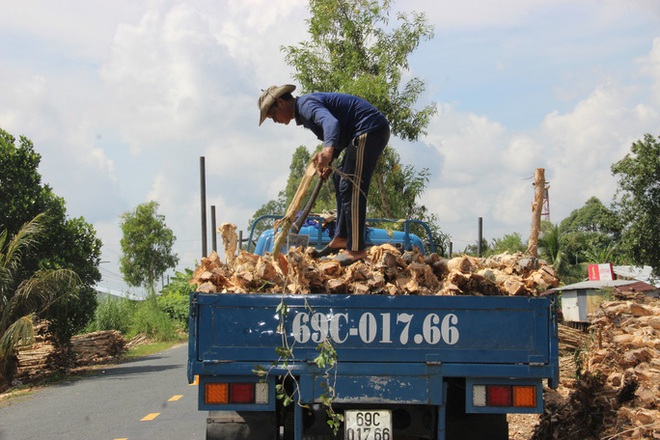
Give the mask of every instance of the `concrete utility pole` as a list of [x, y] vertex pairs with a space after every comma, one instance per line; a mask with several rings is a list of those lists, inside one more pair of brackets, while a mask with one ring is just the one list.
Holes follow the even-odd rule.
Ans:
[[534, 184], [535, 190], [534, 202], [532, 204], [532, 217], [529, 241], [528, 242], [527, 254], [535, 258], [538, 258], [538, 240], [541, 228], [541, 217], [544, 205], [545, 189], [545, 177], [543, 168], [538, 168], [535, 172]]

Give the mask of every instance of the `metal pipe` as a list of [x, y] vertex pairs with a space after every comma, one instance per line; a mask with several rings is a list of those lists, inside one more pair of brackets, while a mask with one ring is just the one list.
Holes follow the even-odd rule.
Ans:
[[215, 205], [211, 205], [211, 235], [212, 251], [216, 251], [217, 253], [217, 235], [216, 218], [216, 214]]
[[482, 250], [483, 232], [483, 218], [479, 216], [478, 221], [478, 244], [477, 248], [478, 252], [478, 257], [482, 257], [483, 249]]
[[201, 201], [201, 222], [202, 254], [202, 258], [203, 258], [208, 256], [207, 241], [207, 229], [206, 206], [206, 193], [205, 170], [205, 157], [200, 155], [200, 183], [201, 191], [200, 189]]

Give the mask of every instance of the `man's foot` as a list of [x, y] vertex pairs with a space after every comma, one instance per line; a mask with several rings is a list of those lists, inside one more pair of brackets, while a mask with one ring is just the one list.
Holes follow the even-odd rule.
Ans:
[[334, 260], [338, 261], [341, 266], [348, 266], [358, 261], [364, 260], [367, 256], [366, 250], [360, 251], [349, 251], [347, 250], [340, 254], [335, 257]]
[[326, 257], [330, 255], [338, 253], [342, 250], [346, 248], [347, 242], [347, 238], [338, 237], [334, 237], [323, 249], [319, 250], [314, 249], [311, 254], [312, 258], [316, 259]]
[[311, 253], [312, 258], [316, 259], [329, 256], [329, 255], [338, 253], [344, 248], [338, 248], [332, 247], [329, 245], [326, 246], [320, 250], [314, 249]]

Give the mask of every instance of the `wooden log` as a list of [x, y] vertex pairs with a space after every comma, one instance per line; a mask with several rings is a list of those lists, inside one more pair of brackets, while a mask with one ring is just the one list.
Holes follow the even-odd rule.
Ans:
[[[307, 191], [316, 172], [316, 165], [312, 162], [310, 162], [295, 194], [283, 218], [275, 222], [275, 231], [277, 234], [274, 241], [273, 250], [273, 255], [276, 262], [280, 263], [281, 261], [278, 257], [281, 248], [284, 243], [292, 225], [301, 202]], [[280, 228], [279, 232], [276, 231]]]

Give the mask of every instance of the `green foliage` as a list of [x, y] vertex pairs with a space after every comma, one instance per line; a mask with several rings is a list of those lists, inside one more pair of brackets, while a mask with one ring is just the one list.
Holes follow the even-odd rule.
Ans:
[[[467, 245], [462, 253], [472, 256], [479, 257], [479, 242], [478, 240], [473, 244]], [[481, 256], [487, 255], [491, 253], [491, 251], [488, 242], [485, 238], [482, 238], [481, 245]]]
[[612, 173], [619, 178], [615, 203], [615, 207], [623, 224], [622, 246], [635, 263], [642, 265], [651, 265], [655, 274], [660, 274], [660, 217], [660, 136], [657, 140], [651, 134], [646, 134], [642, 140], [633, 143], [631, 150], [623, 159], [612, 165]]
[[172, 321], [176, 324], [177, 328], [187, 331], [188, 329], [189, 305], [189, 295], [183, 295], [176, 293], [171, 294], [164, 294], [158, 297], [157, 300], [158, 308], [167, 314]]
[[151, 339], [155, 341], [167, 341], [175, 339], [176, 335], [176, 326], [167, 313], [160, 309], [155, 299], [151, 297], [140, 303], [133, 317], [131, 325], [131, 330], [128, 336], [131, 337], [140, 334], [146, 335]]
[[119, 298], [108, 295], [99, 303], [95, 311], [94, 320], [87, 329], [91, 332], [105, 330], [118, 330], [123, 334], [127, 334], [131, 331], [132, 318], [137, 308], [137, 303], [126, 298]]
[[559, 225], [555, 225], [548, 221], [544, 221], [541, 225], [541, 234], [538, 241], [538, 246], [540, 253], [540, 257], [547, 261], [550, 264], [558, 271], [567, 260], [566, 259], [562, 247], [560, 239], [561, 234]]
[[79, 279], [79, 290], [75, 293], [77, 298], [58, 302], [40, 313], [39, 317], [49, 320], [49, 329], [60, 344], [67, 344], [70, 336], [83, 328], [93, 315], [96, 302], [95, 284], [101, 279], [99, 267], [102, 244], [91, 225], [85, 222], [83, 218], [68, 219], [64, 199], [56, 196], [48, 185], [42, 183], [38, 169], [41, 159], [30, 140], [21, 136], [18, 143], [12, 135], [0, 129], [0, 226], [7, 229], [9, 236], [17, 234], [21, 227], [42, 213], [48, 214], [39, 220], [42, 226], [38, 244], [27, 249], [21, 255], [20, 272], [14, 274], [14, 288], [40, 270], [51, 270], [66, 269], [75, 271]]
[[157, 214], [158, 203], [153, 201], [139, 205], [133, 212], [126, 212], [122, 214], [120, 224], [123, 234], [121, 241], [122, 255], [120, 259], [120, 269], [127, 283], [133, 286], [144, 286], [151, 294], [155, 295], [155, 282], [169, 269], [175, 267], [178, 262], [177, 255], [171, 253], [175, 237], [171, 229], [166, 226], [164, 216]]
[[193, 274], [193, 270], [185, 268], [184, 272], [176, 272], [170, 280], [169, 284], [163, 288], [161, 295], [157, 297], [158, 307], [167, 314], [175, 323], [179, 329], [187, 331], [188, 327], [190, 293], [194, 291], [196, 286], [190, 284]]
[[505, 235], [501, 238], [493, 239], [492, 243], [489, 250], [489, 254], [494, 255], [501, 254], [505, 252], [512, 254], [519, 252], [525, 252], [527, 249], [527, 245], [523, 242], [521, 237], [519, 233], [515, 232], [515, 233]]
[[14, 372], [15, 365], [13, 361], [17, 347], [22, 344], [32, 343], [34, 333], [32, 325], [36, 316], [60, 301], [75, 297], [80, 280], [76, 273], [67, 269], [42, 269], [32, 273], [26, 278], [23, 263], [23, 255], [36, 245], [42, 227], [40, 223], [45, 217], [40, 215], [22, 227], [16, 234], [11, 237], [6, 229], [0, 231], [0, 382], [10, 380]]
[[398, 218], [420, 218], [419, 213], [421, 209], [416, 202], [426, 188], [430, 174], [427, 168], [419, 172], [409, 165], [401, 165], [400, 156], [394, 149], [387, 147], [377, 164], [368, 197], [368, 217], [387, 218], [393, 219]]
[[605, 207], [597, 197], [591, 197], [582, 208], [575, 210], [560, 223], [561, 238], [561, 245], [567, 259], [572, 262], [583, 262], [601, 254], [602, 249], [611, 249], [607, 256], [608, 260], [600, 261], [589, 261], [593, 263], [623, 262], [623, 256], [618, 250], [616, 243], [620, 240], [622, 227], [616, 212]]
[[579, 261], [568, 258], [564, 250], [564, 243], [560, 226], [547, 221], [543, 221], [541, 227], [541, 235], [539, 238], [538, 245], [540, 254], [540, 258], [546, 261], [553, 266], [561, 280], [565, 284], [571, 284], [583, 280], [587, 273], [586, 266]]
[[117, 330], [129, 338], [142, 334], [154, 341], [170, 341], [175, 339], [177, 326], [167, 313], [160, 308], [155, 298], [151, 297], [142, 301], [136, 301], [125, 298], [108, 296], [99, 303], [95, 313], [94, 321], [88, 325], [86, 331]]

